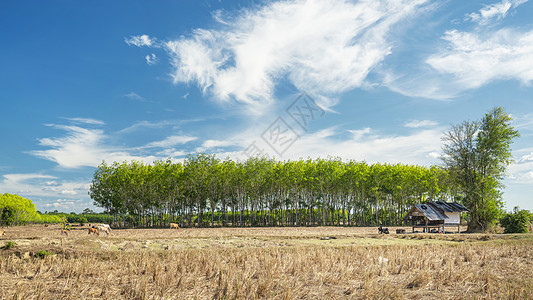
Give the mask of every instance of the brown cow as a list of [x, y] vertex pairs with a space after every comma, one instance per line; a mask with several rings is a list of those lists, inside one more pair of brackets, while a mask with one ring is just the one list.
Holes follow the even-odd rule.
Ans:
[[169, 223], [170, 227], [170, 229], [177, 228], [175, 229], [179, 229], [179, 225], [176, 223]]
[[68, 236], [69, 235], [69, 231], [67, 230], [61, 230], [60, 233], [66, 235], [64, 236]]
[[98, 229], [96, 228], [89, 228], [88, 230], [88, 234], [89, 236], [92, 232], [94, 235], [99, 235]]

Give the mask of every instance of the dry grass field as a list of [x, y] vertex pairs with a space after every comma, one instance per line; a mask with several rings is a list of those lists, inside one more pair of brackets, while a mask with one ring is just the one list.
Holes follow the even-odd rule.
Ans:
[[[109, 236], [89, 236], [87, 228], [74, 227], [67, 237], [61, 234], [58, 226], [39, 226], [4, 228], [6, 235], [0, 237], [0, 248], [9, 241], [16, 243], [10, 249], [0, 249], [0, 299], [7, 299], [301, 299], [392, 299], [396, 298], [423, 299], [427, 298], [450, 299], [533, 299], [533, 234], [511, 235], [462, 234], [414, 234], [396, 235], [393, 227], [390, 235], [378, 235], [376, 228], [344, 228], [326, 227], [304, 228], [226, 228], [204, 229], [135, 229], [113, 230]], [[40, 250], [46, 250], [50, 255], [37, 256]]]

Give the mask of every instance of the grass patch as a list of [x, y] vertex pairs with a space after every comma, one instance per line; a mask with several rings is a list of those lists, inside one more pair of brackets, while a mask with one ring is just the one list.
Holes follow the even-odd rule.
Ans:
[[16, 245], [16, 243], [12, 241], [6, 241], [6, 242], [3, 248], [4, 250], [8, 250], [12, 248]]
[[43, 259], [51, 255], [52, 253], [49, 252], [45, 250], [40, 250], [35, 253], [35, 257], [42, 259]]

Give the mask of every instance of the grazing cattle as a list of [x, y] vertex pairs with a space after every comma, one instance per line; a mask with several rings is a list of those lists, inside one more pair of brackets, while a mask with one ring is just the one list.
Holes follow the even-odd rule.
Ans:
[[111, 227], [107, 224], [100, 224], [97, 226], [104, 227], [106, 228], [108, 232], [111, 232]]
[[69, 231], [67, 230], [61, 230], [60, 232], [63, 236], [63, 233], [66, 237], [67, 236], [69, 235]]
[[98, 229], [96, 228], [92, 228], [94, 227], [88, 229], [88, 231], [89, 236], [92, 232], [94, 235], [99, 235]]
[[6, 234], [5, 231], [1, 230], [0, 231], [0, 236], [2, 236]]
[[109, 235], [109, 230], [108, 228], [104, 226], [99, 225], [95, 227], [99, 233], [102, 232], [106, 233], [106, 235]]
[[388, 228], [383, 228], [381, 224], [378, 228], [378, 233], [381, 234], [389, 234], [389, 232]]
[[177, 228], [175, 229], [179, 229], [179, 225], [176, 223], [169, 223], [170, 227], [170, 229]]

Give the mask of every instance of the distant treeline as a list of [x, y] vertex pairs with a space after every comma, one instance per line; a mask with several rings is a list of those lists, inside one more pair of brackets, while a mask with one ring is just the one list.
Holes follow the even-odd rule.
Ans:
[[29, 199], [17, 195], [5, 193], [6, 194], [0, 194], [0, 226], [24, 225], [34, 223], [61, 223], [62, 219], [58, 216], [52, 215], [41, 214], [37, 212], [34, 203]]
[[109, 221], [109, 216], [104, 213], [96, 213], [86, 208], [83, 213], [79, 214], [73, 213], [63, 213], [58, 211], [42, 213], [36, 210], [34, 203], [29, 199], [22, 197], [18, 195], [5, 193], [6, 194], [0, 194], [0, 226], [13, 226], [31, 224], [44, 224], [73, 223], [105, 223]]
[[338, 158], [281, 161], [265, 158], [251, 158], [243, 162], [217, 159], [214, 155], [198, 154], [188, 156], [183, 163], [167, 161], [157, 161], [152, 164], [145, 164], [137, 161], [108, 164], [104, 162], [95, 171], [89, 194], [97, 206], [104, 208], [116, 226], [153, 227], [162, 227], [173, 221], [187, 227], [226, 226], [315, 226], [320, 225], [343, 226], [400, 225], [405, 214], [414, 204], [430, 199], [452, 200], [458, 197], [446, 170], [435, 166], [430, 167], [396, 164], [369, 164], [365, 162], [343, 161]]

